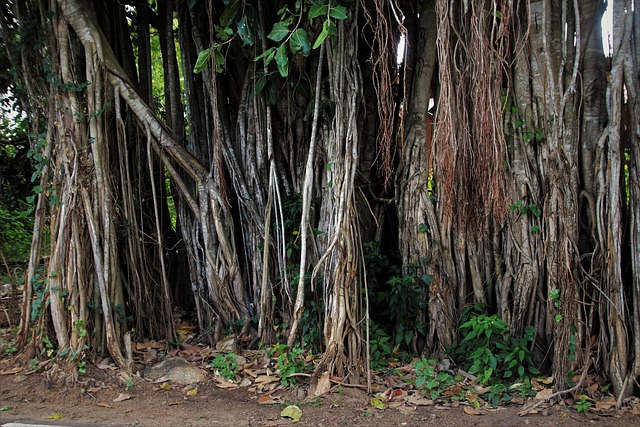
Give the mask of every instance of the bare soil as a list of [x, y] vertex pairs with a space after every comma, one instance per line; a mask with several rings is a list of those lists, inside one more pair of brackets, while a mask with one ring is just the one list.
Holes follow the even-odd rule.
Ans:
[[[533, 425], [576, 427], [584, 425], [605, 426], [640, 426], [640, 418], [631, 407], [621, 411], [592, 410], [579, 414], [574, 408], [560, 404], [542, 406], [534, 413], [519, 417], [524, 405], [510, 405], [495, 409], [487, 407], [476, 410], [462, 403], [436, 403], [426, 406], [414, 406], [404, 403], [395, 410], [391, 404], [382, 411], [371, 406], [373, 396], [358, 388], [344, 387], [315, 399], [305, 398], [309, 388], [303, 384], [297, 389], [289, 390], [279, 386], [268, 392], [261, 392], [251, 386], [223, 389], [210, 373], [205, 382], [186, 387], [169, 383], [163, 386], [135, 376], [123, 382], [123, 375], [113, 370], [96, 369], [92, 364], [87, 374], [71, 381], [54, 380], [50, 369], [34, 372], [15, 367], [15, 361], [0, 360], [0, 425], [12, 421], [33, 422], [43, 424], [81, 426], [89, 425], [108, 426], [276, 426], [284, 425], [323, 426], [474, 426], [486, 427]], [[298, 423], [280, 416], [282, 409], [294, 403], [302, 410], [302, 417]]]

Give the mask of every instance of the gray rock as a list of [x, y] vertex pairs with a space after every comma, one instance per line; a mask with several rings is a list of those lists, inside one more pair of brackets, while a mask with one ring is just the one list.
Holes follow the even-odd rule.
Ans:
[[181, 358], [169, 358], [143, 371], [144, 377], [154, 382], [163, 382], [170, 381], [182, 385], [187, 385], [199, 382], [204, 382], [206, 378], [206, 371], [195, 366]]

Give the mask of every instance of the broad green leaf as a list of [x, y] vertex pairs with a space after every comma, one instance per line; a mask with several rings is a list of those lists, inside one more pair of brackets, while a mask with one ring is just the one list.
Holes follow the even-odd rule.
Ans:
[[308, 15], [309, 19], [313, 19], [320, 16], [324, 16], [327, 15], [328, 11], [328, 7], [327, 5], [319, 4], [314, 4], [309, 10]]
[[211, 57], [212, 51], [211, 47], [200, 52], [197, 59], [193, 72], [197, 74], [203, 71], [206, 67]]
[[317, 49], [324, 41], [327, 37], [328, 36], [328, 32], [325, 25], [327, 21], [323, 24], [323, 28], [322, 30], [316, 39], [313, 45], [312, 49]]
[[290, 405], [283, 409], [280, 414], [281, 417], [285, 417], [290, 418], [294, 422], [299, 422], [303, 414], [301, 409], [298, 406], [294, 405]]
[[249, 24], [246, 16], [243, 16], [237, 24], [237, 28], [238, 34], [245, 45], [253, 46], [254, 41], [254, 34], [252, 29]]
[[282, 41], [290, 32], [288, 28], [288, 24], [281, 22], [277, 22], [274, 26], [271, 33], [266, 37], [276, 42]]
[[221, 15], [220, 20], [220, 24], [224, 27], [228, 27], [232, 22], [236, 16], [238, 12], [240, 5], [240, 0], [231, 0]]
[[275, 55], [275, 59], [279, 72], [282, 77], [288, 77], [288, 57], [285, 44], [281, 44], [277, 50]]
[[347, 18], [347, 10], [344, 6], [338, 5], [336, 7], [332, 6], [329, 11], [329, 15], [334, 19], [343, 20]]
[[309, 55], [311, 48], [307, 32], [301, 28], [297, 28], [291, 35], [289, 41], [289, 45], [292, 53], [296, 55], [299, 51], [305, 56]]

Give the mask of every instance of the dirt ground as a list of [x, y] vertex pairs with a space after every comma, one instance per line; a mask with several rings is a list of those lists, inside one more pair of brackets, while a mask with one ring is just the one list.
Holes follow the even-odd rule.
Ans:
[[[209, 374], [204, 382], [185, 387], [169, 383], [165, 385], [150, 382], [140, 377], [132, 377], [123, 383], [121, 374], [111, 370], [100, 370], [93, 366], [73, 384], [52, 384], [51, 372], [30, 372], [11, 365], [9, 361], [3, 359], [0, 363], [0, 425], [9, 422], [26, 421], [55, 425], [84, 426], [88, 425], [109, 426], [278, 426], [282, 425], [327, 426], [476, 426], [482, 427], [534, 425], [555, 426], [640, 426], [640, 417], [628, 409], [619, 412], [595, 410], [580, 414], [573, 408], [559, 404], [543, 406], [536, 413], [518, 416], [524, 405], [509, 405], [504, 407], [475, 409], [462, 403], [445, 404], [436, 402], [425, 406], [408, 404], [396, 405], [391, 404], [381, 411], [371, 405], [372, 396], [360, 389], [347, 387], [314, 399], [305, 399], [305, 384], [295, 391], [277, 387], [267, 393], [261, 393], [253, 387], [221, 388], [219, 383]], [[283, 409], [295, 403], [302, 412], [302, 418], [296, 423], [280, 415]]]

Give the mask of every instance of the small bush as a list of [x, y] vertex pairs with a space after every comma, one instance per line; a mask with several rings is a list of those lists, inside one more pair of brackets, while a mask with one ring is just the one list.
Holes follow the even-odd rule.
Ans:
[[460, 365], [468, 372], [477, 376], [479, 384], [494, 384], [504, 380], [513, 380], [523, 378], [528, 374], [539, 374], [533, 363], [529, 347], [534, 338], [534, 329], [530, 327], [526, 328], [524, 338], [513, 338], [508, 332], [510, 326], [496, 315], [489, 316], [483, 313], [477, 313], [478, 307], [473, 306], [465, 311], [460, 329], [463, 339], [452, 346], [449, 352], [454, 361]]

